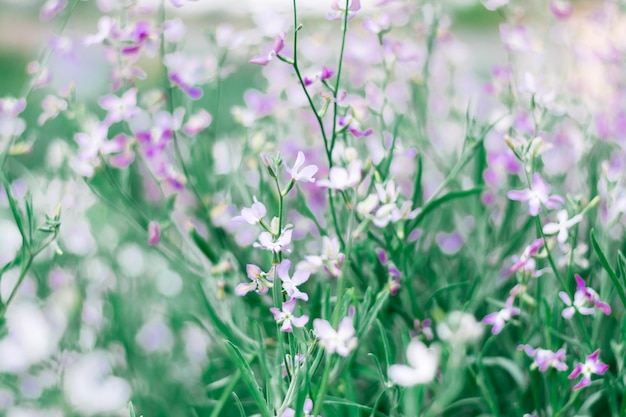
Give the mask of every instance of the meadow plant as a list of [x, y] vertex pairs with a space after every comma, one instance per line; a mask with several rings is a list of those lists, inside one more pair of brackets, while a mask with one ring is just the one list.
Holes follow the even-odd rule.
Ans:
[[[483, 0], [464, 9], [453, 2], [398, 0], [329, 0], [321, 10], [302, 12], [304, 1], [293, 0], [286, 11], [244, 12], [244, 18], [214, 25], [177, 13], [194, 6], [191, 1], [47, 0], [39, 12], [40, 24], [58, 27], [42, 54], [27, 65], [25, 89], [0, 99], [0, 208], [0, 410], [8, 416], [141, 415], [302, 417], [307, 416], [626, 416], [626, 262], [623, 256], [626, 200], [624, 73], [623, 1]], [[469, 36], [464, 13], [485, 19], [488, 47]], [[83, 12], [99, 15], [78, 25]], [[62, 76], [73, 67], [74, 79]]]

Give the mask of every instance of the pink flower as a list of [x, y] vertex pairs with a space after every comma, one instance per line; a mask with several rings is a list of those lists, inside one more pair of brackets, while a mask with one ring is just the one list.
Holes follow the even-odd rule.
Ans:
[[238, 296], [243, 296], [252, 291], [256, 291], [259, 294], [266, 294], [273, 285], [274, 275], [274, 267], [267, 273], [263, 272], [260, 267], [249, 263], [246, 267], [246, 271], [248, 278], [252, 281], [249, 283], [242, 283], [236, 286], [235, 293]]
[[315, 319], [313, 322], [314, 333], [318, 339], [321, 346], [330, 354], [336, 353], [345, 357], [349, 355], [351, 351], [357, 347], [358, 341], [355, 335], [355, 330], [353, 326], [353, 322], [351, 317], [344, 317], [341, 321], [336, 331], [328, 321], [321, 319]]
[[534, 362], [530, 368], [538, 368], [540, 372], [544, 372], [552, 367], [559, 371], [564, 371], [568, 368], [565, 362], [565, 349], [560, 349], [556, 352], [545, 349], [537, 348], [538, 349], [533, 348], [529, 345], [519, 345], [517, 350], [524, 350], [529, 357], [534, 358]]
[[540, 250], [544, 246], [544, 242], [543, 238], [534, 240], [529, 246], [527, 246], [524, 250], [521, 256], [514, 256], [513, 259], [514, 263], [508, 272], [513, 273], [520, 270], [533, 276], [537, 273], [536, 268], [536, 262], [534, 256], [538, 255]]
[[296, 161], [292, 168], [286, 168], [286, 170], [291, 176], [291, 180], [295, 182], [298, 181], [308, 183], [314, 183], [316, 179], [312, 176], [318, 171], [318, 167], [315, 165], [308, 165], [303, 167], [305, 160], [303, 152], [299, 151], [297, 155]]
[[512, 317], [520, 314], [520, 308], [513, 307], [514, 297], [508, 297], [506, 301], [506, 307], [500, 310], [500, 311], [489, 314], [483, 318], [482, 322], [486, 324], [492, 325], [492, 334], [496, 335], [500, 333], [503, 329], [507, 321], [511, 320]]
[[208, 112], [201, 108], [198, 112], [189, 117], [188, 122], [181, 128], [184, 134], [191, 137], [197, 134], [208, 127], [212, 121], [212, 116]]
[[158, 222], [154, 221], [151, 221], [148, 226], [148, 244], [152, 246], [156, 245], [159, 243], [161, 235], [161, 231]]
[[611, 309], [609, 305], [601, 301], [598, 294], [592, 288], [586, 287], [585, 281], [583, 279], [580, 275], [576, 274], [575, 279], [577, 283], [577, 287], [573, 301], [565, 291], [558, 292], [561, 299], [568, 307], [562, 311], [562, 316], [567, 319], [572, 318], [576, 311], [583, 315], [590, 315], [594, 313], [597, 308], [607, 315], [611, 315]]
[[528, 202], [529, 208], [529, 212], [532, 216], [536, 216], [539, 212], [542, 204], [549, 209], [559, 209], [564, 202], [563, 198], [557, 195], [549, 196], [550, 186], [542, 179], [538, 173], [535, 173], [532, 180], [530, 188], [522, 190], [513, 190], [508, 192], [507, 197], [512, 200]]
[[289, 275], [289, 270], [291, 266], [291, 261], [284, 259], [277, 267], [277, 273], [282, 282], [282, 288], [284, 289], [288, 296], [294, 299], [300, 299], [308, 302], [308, 294], [305, 293], [299, 290], [298, 286], [307, 282], [310, 276], [310, 271], [296, 270], [292, 276]]
[[569, 1], [557, 0], [551, 0], [549, 3], [549, 7], [550, 11], [556, 19], [565, 20], [570, 17], [573, 11], [573, 5]]
[[274, 318], [278, 323], [282, 323], [280, 330], [284, 332], [292, 332], [293, 330], [292, 325], [296, 327], [301, 328], [305, 326], [309, 319], [308, 315], [304, 315], [300, 317], [296, 317], [293, 315], [293, 311], [296, 305], [296, 298], [291, 298], [290, 300], [282, 304], [282, 311], [275, 307], [270, 308], [270, 310], [274, 316]]
[[609, 369], [609, 366], [599, 361], [598, 357], [601, 349], [598, 349], [587, 357], [584, 363], [578, 363], [568, 378], [573, 379], [581, 375], [582, 376], [579, 382], [573, 388], [575, 391], [591, 384], [591, 374], [602, 375]]
[[249, 60], [249, 63], [261, 65], [265, 66], [277, 55], [283, 50], [284, 46], [284, 32], [277, 35], [272, 48], [266, 55], [256, 56]]

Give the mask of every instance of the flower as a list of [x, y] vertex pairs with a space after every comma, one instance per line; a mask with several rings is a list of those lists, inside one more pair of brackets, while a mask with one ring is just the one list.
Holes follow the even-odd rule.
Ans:
[[340, 252], [340, 247], [338, 239], [336, 236], [331, 238], [324, 236], [322, 238], [322, 249], [320, 255], [309, 255], [305, 257], [305, 260], [299, 263], [297, 269], [306, 269], [313, 272], [323, 268], [324, 269], [333, 276], [338, 277], [341, 272], [341, 268], [344, 261], [345, 255]]
[[317, 181], [317, 185], [321, 187], [325, 187], [338, 190], [343, 190], [357, 186], [361, 180], [361, 170], [362, 166], [360, 160], [355, 160], [349, 164], [348, 168], [338, 167], [331, 167], [329, 174], [329, 179], [324, 179]]
[[538, 255], [540, 249], [544, 246], [544, 242], [543, 237], [535, 240], [528, 246], [524, 250], [521, 256], [514, 256], [513, 261], [515, 262], [511, 267], [509, 271], [511, 274], [521, 269], [522, 270], [534, 276], [538, 271], [536, 271], [536, 262], [533, 256]]
[[309, 320], [309, 315], [304, 315], [300, 317], [296, 317], [292, 314], [294, 309], [296, 305], [296, 298], [291, 298], [290, 300], [282, 304], [282, 311], [275, 307], [270, 308], [270, 310], [274, 316], [274, 319], [279, 323], [283, 323], [280, 330], [284, 332], [293, 332], [293, 326], [300, 328], [304, 327]]
[[113, 95], [109, 95], [102, 97], [98, 100], [99, 105], [108, 112], [107, 116], [105, 120], [105, 124], [110, 125], [123, 120], [128, 121], [140, 112], [136, 105], [137, 103], [137, 88], [131, 88], [120, 97]]
[[331, 11], [328, 13], [327, 18], [329, 20], [338, 20], [343, 18], [343, 15], [347, 13], [348, 20], [352, 19], [357, 13], [361, 9], [360, 0], [348, 0], [347, 8], [345, 8], [346, 0], [333, 0], [331, 7]]
[[263, 272], [260, 267], [253, 264], [246, 264], [246, 271], [248, 278], [253, 282], [247, 283], [241, 283], [235, 287], [235, 294], [239, 296], [243, 296], [252, 291], [256, 291], [259, 294], [266, 294], [273, 285], [274, 273], [273, 267], [268, 273]]
[[548, 235], [557, 234], [557, 238], [558, 242], [563, 243], [567, 242], [568, 234], [568, 229], [581, 221], [583, 217], [579, 214], [574, 216], [570, 219], [568, 219], [568, 214], [566, 210], [560, 210], [557, 214], [557, 219], [558, 223], [551, 222], [544, 225], [543, 230], [544, 234]]
[[272, 49], [265, 55], [257, 56], [249, 60], [249, 63], [256, 64], [264, 66], [268, 64], [271, 60], [281, 52], [284, 47], [284, 39], [285, 33], [281, 33], [276, 36]]
[[358, 341], [356, 337], [354, 337], [355, 331], [352, 318], [348, 316], [343, 318], [339, 324], [337, 332], [334, 329], [328, 321], [321, 319], [315, 319], [313, 322], [314, 333], [319, 340], [320, 345], [330, 354], [335, 353], [345, 357], [348, 356], [351, 351], [357, 347]]
[[40, 11], [40, 20], [45, 22], [50, 20], [67, 7], [69, 1], [65, 0], [48, 0], [42, 7]]
[[564, 303], [568, 306], [562, 312], [562, 316], [567, 319], [571, 319], [576, 311], [583, 315], [589, 315], [593, 314], [596, 308], [602, 311], [607, 315], [611, 315], [611, 309], [609, 305], [601, 301], [596, 291], [586, 286], [585, 282], [581, 276], [575, 273], [575, 279], [577, 283], [577, 288], [574, 294], [574, 299], [572, 300], [567, 293], [563, 291], [559, 292], [559, 296]]
[[318, 167], [315, 165], [308, 165], [303, 167], [305, 161], [305, 157], [303, 152], [299, 151], [297, 155], [296, 161], [292, 168], [286, 168], [286, 170], [291, 176], [291, 180], [295, 182], [298, 181], [307, 183], [309, 182], [314, 183], [316, 179], [312, 176], [318, 171]]
[[[304, 412], [303, 417], [315, 417], [310, 414], [312, 412], [313, 408], [313, 403], [311, 399], [307, 398], [304, 403], [303, 410]], [[288, 407], [284, 412], [281, 417], [295, 417], [296, 413], [294, 409]], [[322, 416], [318, 416], [316, 417], [320, 417]]]
[[284, 229], [280, 235], [276, 239], [271, 233], [267, 232], [262, 232], [258, 238], [258, 242], [253, 243], [253, 247], [258, 248], [269, 250], [275, 253], [284, 252], [288, 253], [292, 250], [284, 248], [291, 243], [292, 233], [292, 229]]
[[38, 125], [41, 126], [48, 120], [56, 118], [61, 112], [66, 110], [68, 106], [68, 102], [54, 95], [47, 95], [42, 102], [42, 107], [43, 111], [38, 118]]
[[158, 244], [160, 240], [161, 234], [160, 226], [159, 226], [158, 222], [154, 221], [151, 221], [148, 226], [148, 241], [149, 245], [153, 246]]
[[453, 344], [460, 344], [468, 342], [474, 342], [481, 338], [483, 333], [483, 327], [480, 323], [476, 321], [475, 317], [471, 314], [460, 311], [453, 311], [448, 313], [444, 321], [437, 324], [436, 328], [439, 338], [443, 341]]
[[506, 307], [500, 310], [500, 311], [489, 314], [482, 319], [483, 323], [492, 325], [492, 334], [496, 335], [500, 333], [504, 327], [507, 321], [509, 321], [512, 317], [520, 314], [520, 308], [513, 307], [514, 297], [508, 297], [506, 301]]
[[282, 287], [286, 292], [288, 296], [297, 299], [301, 299], [308, 302], [308, 294], [301, 292], [297, 287], [309, 280], [310, 275], [310, 271], [296, 270], [291, 278], [289, 275], [289, 270], [291, 266], [291, 261], [284, 259], [277, 267], [277, 273], [282, 282]]
[[205, 129], [211, 124], [212, 120], [212, 116], [208, 112], [201, 108], [199, 111], [194, 114], [190, 116], [187, 122], [182, 128], [183, 133], [188, 136], [194, 136], [200, 132]]
[[261, 222], [267, 211], [263, 203], [259, 202], [254, 195], [253, 200], [255, 201], [250, 208], [242, 208], [240, 216], [233, 217], [231, 221], [236, 222], [246, 222], [252, 225], [256, 224]]
[[508, 192], [507, 197], [512, 200], [528, 202], [529, 208], [529, 212], [532, 216], [536, 216], [540, 210], [542, 203], [546, 208], [553, 209], [557, 209], [564, 203], [564, 199], [557, 195], [549, 196], [550, 187], [545, 182], [538, 173], [535, 173], [532, 180], [530, 188], [522, 190], [513, 190]]
[[407, 360], [410, 366], [398, 364], [390, 366], [388, 370], [388, 375], [391, 381], [396, 384], [405, 387], [430, 383], [436, 376], [440, 358], [440, 352], [438, 346], [434, 345], [429, 348], [422, 342], [414, 338], [407, 348]]
[[539, 348], [536, 349], [529, 345], [519, 345], [517, 350], [524, 350], [529, 357], [534, 358], [534, 361], [530, 368], [538, 368], [540, 372], [545, 372], [551, 367], [556, 369], [559, 371], [565, 371], [569, 367], [564, 363], [565, 359], [565, 349], [559, 349], [556, 353], [550, 350]]
[[601, 349], [598, 349], [587, 357], [584, 363], [578, 363], [572, 372], [567, 378], [572, 379], [577, 378], [580, 374], [582, 377], [578, 383], [573, 388], [575, 391], [591, 384], [591, 374], [602, 375], [609, 369], [609, 366], [599, 361], [598, 357]]

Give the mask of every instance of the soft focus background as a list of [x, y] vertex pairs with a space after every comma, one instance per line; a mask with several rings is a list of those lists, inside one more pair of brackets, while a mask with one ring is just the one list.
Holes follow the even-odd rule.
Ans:
[[[217, 266], [209, 265], [184, 234], [191, 224], [206, 235], [207, 223], [225, 225], [238, 207], [249, 206], [252, 194], [243, 186], [259, 180], [255, 165], [240, 171], [239, 160], [245, 143], [255, 150], [279, 149], [295, 154], [288, 144], [297, 141], [298, 130], [281, 129], [270, 123], [251, 130], [252, 121], [262, 118], [263, 108], [250, 90], [279, 89], [290, 103], [302, 103], [301, 93], [287, 85], [290, 75], [277, 66], [260, 69], [246, 61], [271, 44], [276, 33], [291, 28], [291, 0], [199, 0], [177, 10], [166, 1], [166, 18], [183, 20], [187, 34], [179, 49], [195, 57], [209, 73], [202, 98], [192, 104], [194, 110], [205, 108], [212, 116], [212, 126], [183, 147], [184, 156], [193, 160], [201, 195], [184, 194], [167, 208], [140, 168], [101, 173], [86, 181], [75, 175], [68, 156], [77, 127], [72, 121], [61, 117], [37, 127], [41, 102], [48, 93], [74, 83], [76, 98], [86, 104], [86, 110], [104, 116], [95, 100], [110, 91], [110, 67], [99, 45], [85, 46], [84, 37], [95, 34], [101, 13], [94, 1], [80, 1], [59, 38], [55, 35], [64, 17], [41, 23], [39, 13], [43, 2], [32, 0], [0, 0], [0, 96], [21, 97], [28, 90], [29, 65], [54, 44], [47, 66], [52, 79], [45, 88], [33, 90], [22, 116], [27, 127], [20, 141], [29, 151], [10, 159], [5, 168], [17, 198], [32, 194], [35, 217], [41, 221], [62, 205], [59, 242], [42, 252], [31, 267], [6, 315], [6, 323], [0, 336], [0, 414], [10, 417], [127, 415], [126, 405], [131, 398], [145, 417], [209, 415], [232, 370], [218, 350], [202, 316], [204, 298], [198, 296], [197, 280], [206, 281], [206, 291], [218, 311], [234, 308], [229, 299], [234, 285]], [[442, 100], [433, 104], [443, 112], [456, 115], [455, 121], [434, 126], [433, 158], [428, 164], [426, 194], [431, 193], [443, 176], [436, 168], [447, 167], [446, 155], [457, 152], [467, 106], [489, 107], [478, 98], [492, 80], [492, 66], [504, 64], [508, 58], [500, 40], [498, 13], [488, 11], [479, 1], [442, 1], [449, 17], [443, 25], [451, 41], [434, 63], [433, 76], [439, 84]], [[304, 29], [300, 54], [319, 67], [337, 53], [337, 25], [325, 19], [329, 0], [298, 0]], [[590, 62], [546, 75], [547, 82], [562, 76], [580, 80], [580, 95], [599, 102], [612, 94], [600, 66]], [[0, 266], [17, 254], [21, 239], [9, 213], [6, 195], [0, 195]], [[580, 45], [600, 43], [610, 35], [586, 27], [582, 18], [595, 4], [580, 1], [568, 26], [554, 29], [580, 36]], [[349, 34], [347, 57], [377, 66], [381, 59], [371, 56], [367, 41], [376, 45], [358, 22]], [[542, 68], [565, 65], [557, 51], [534, 51], [515, 64], [542, 74]], [[147, 245], [146, 225], [151, 219], [159, 222], [163, 230], [180, 231], [181, 238], [172, 237], [172, 246], [158, 249]], [[144, 92], [161, 86], [164, 74], [157, 57], [143, 56], [139, 62], [149, 75], [137, 84]], [[535, 23], [553, 35], [541, 1], [527, 1], [521, 21]], [[19, 267], [4, 271], [0, 288], [5, 300], [20, 277]], [[255, 239], [235, 230], [219, 244], [225, 247], [245, 246]], [[214, 210], [192, 217], [182, 210], [198, 197]], [[406, 60], [407, 79], [419, 76], [412, 66], [424, 56], [419, 46], [416, 61]], [[362, 17], [377, 13], [376, 1], [362, 0]], [[554, 157], [553, 173], [561, 175], [571, 168], [559, 157]], [[423, 39], [417, 28], [405, 28], [400, 40]], [[279, 121], [294, 117], [279, 105], [270, 109]], [[446, 101], [445, 90], [452, 85], [459, 91], [455, 102]], [[614, 24], [610, 37], [624, 39], [624, 25]], [[400, 164], [393, 169], [410, 177], [414, 166]], [[104, 174], [113, 176], [123, 189], [110, 189]], [[247, 259], [228, 259], [233, 269], [246, 264]], [[311, 227], [309, 221], [300, 215], [300, 231]], [[160, 1], [146, 2], [159, 15]], [[235, 325], [254, 318], [234, 316]], [[353, 84], [364, 83], [352, 72]], [[234, 206], [223, 203], [234, 195]]]

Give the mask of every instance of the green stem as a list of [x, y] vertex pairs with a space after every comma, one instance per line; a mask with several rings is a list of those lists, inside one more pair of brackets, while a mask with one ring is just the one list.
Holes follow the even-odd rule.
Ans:
[[238, 382], [241, 377], [241, 371], [237, 370], [226, 387], [224, 389], [219, 399], [217, 404], [211, 413], [210, 417], [218, 417], [220, 414], [226, 402], [230, 396], [234, 391], [234, 389]]
[[338, 109], [337, 96], [338, 96], [340, 80], [342, 71], [343, 60], [348, 23], [348, 12], [349, 0], [345, 0], [345, 8], [346, 8], [343, 19], [342, 32], [342, 38], [339, 58], [337, 72], [333, 94], [333, 118], [332, 133], [330, 147], [329, 152], [331, 155], [334, 148], [337, 135], [336, 122], [337, 121]]

